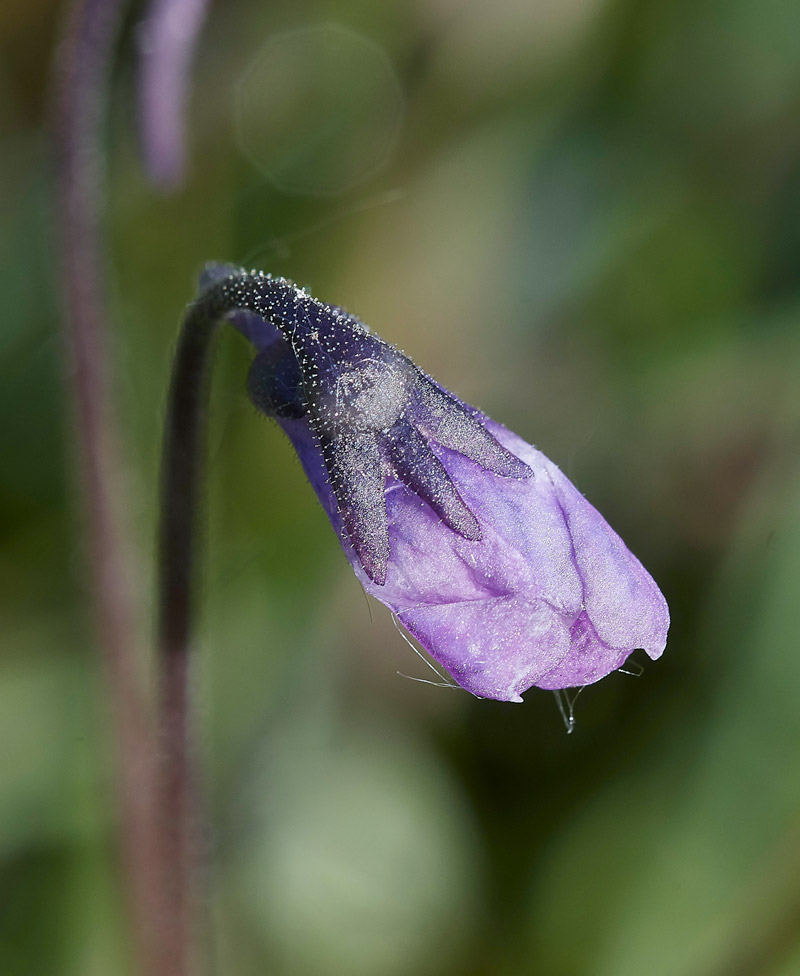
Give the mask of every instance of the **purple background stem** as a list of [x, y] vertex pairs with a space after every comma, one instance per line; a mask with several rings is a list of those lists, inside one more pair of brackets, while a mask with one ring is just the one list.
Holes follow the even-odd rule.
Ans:
[[119, 0], [85, 0], [73, 4], [64, 29], [55, 79], [55, 138], [62, 288], [64, 300], [66, 372], [77, 452], [75, 465], [98, 638], [103, 651], [109, 715], [115, 726], [120, 843], [134, 939], [141, 973], [174, 976], [164, 965], [163, 894], [155, 789], [155, 749], [149, 712], [143, 695], [141, 666], [144, 659], [139, 626], [140, 608], [133, 592], [131, 570], [132, 555], [125, 524], [126, 491], [119, 426], [112, 399], [113, 381], [109, 335], [110, 319], [105, 289], [104, 244], [101, 217], [104, 201], [104, 120], [113, 52], [119, 35], [125, 4]]
[[141, 56], [139, 92], [140, 128], [145, 169], [153, 183], [166, 189], [176, 186], [182, 179], [186, 166], [185, 123], [189, 76], [196, 39], [205, 19], [209, 0], [152, 0], [147, 16], [139, 27], [139, 44]]

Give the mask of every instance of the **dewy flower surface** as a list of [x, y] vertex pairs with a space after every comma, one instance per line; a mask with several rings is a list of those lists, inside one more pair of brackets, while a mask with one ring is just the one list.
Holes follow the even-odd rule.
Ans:
[[208, 293], [217, 292], [220, 308], [237, 309], [228, 318], [258, 349], [247, 380], [251, 399], [261, 411], [277, 420], [289, 437], [365, 591], [388, 606], [403, 625], [461, 686], [480, 697], [516, 702], [529, 687], [557, 689], [587, 685], [621, 666], [633, 649], [643, 648], [653, 660], [663, 653], [669, 622], [667, 605], [655, 582], [607, 523], [552, 462], [521, 438], [447, 392], [403, 354], [342, 309], [321, 303], [285, 279], [213, 266], [206, 275]]

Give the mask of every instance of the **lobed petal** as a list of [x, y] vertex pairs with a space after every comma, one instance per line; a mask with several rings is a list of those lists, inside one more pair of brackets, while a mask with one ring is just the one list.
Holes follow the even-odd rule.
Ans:
[[402, 482], [389, 478], [385, 492], [390, 548], [384, 585], [376, 585], [364, 570], [346, 534], [310, 432], [301, 421], [283, 423], [365, 589], [392, 610], [407, 629], [458, 684], [480, 697], [516, 702], [530, 686], [553, 689], [591, 684], [622, 665], [633, 649], [642, 648], [655, 660], [664, 650], [669, 619], [666, 603], [654, 581], [598, 512], [545, 456], [497, 423], [487, 421], [487, 427], [496, 439], [530, 468], [533, 476], [525, 480], [503, 479], [453, 451], [440, 451], [443, 466], [482, 528], [482, 540], [473, 542], [450, 530], [434, 511]]

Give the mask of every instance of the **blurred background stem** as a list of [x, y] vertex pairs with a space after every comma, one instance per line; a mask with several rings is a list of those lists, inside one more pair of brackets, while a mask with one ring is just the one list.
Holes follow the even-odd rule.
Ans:
[[60, 46], [55, 83], [55, 132], [61, 271], [65, 320], [66, 377], [72, 408], [79, 501], [98, 637], [103, 652], [109, 715], [114, 724], [120, 843], [133, 933], [141, 973], [178, 972], [164, 968], [161, 875], [154, 784], [155, 770], [152, 725], [142, 685], [139, 611], [132, 581], [132, 549], [123, 516], [128, 498], [119, 425], [112, 398], [114, 386], [110, 336], [112, 321], [107, 302], [102, 217], [104, 202], [104, 123], [112, 60], [126, 5], [118, 0], [78, 0], [69, 11]]

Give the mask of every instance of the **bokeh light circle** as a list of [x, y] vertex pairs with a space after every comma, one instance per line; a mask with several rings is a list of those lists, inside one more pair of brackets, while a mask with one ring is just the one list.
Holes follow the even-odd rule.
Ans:
[[404, 111], [404, 94], [395, 72], [382, 49], [364, 37], [338, 25], [324, 24], [277, 34], [270, 38], [245, 70], [235, 89], [235, 121], [237, 142], [248, 157], [268, 179], [285, 192], [310, 195], [337, 195], [366, 179], [384, 165], [397, 138]]

